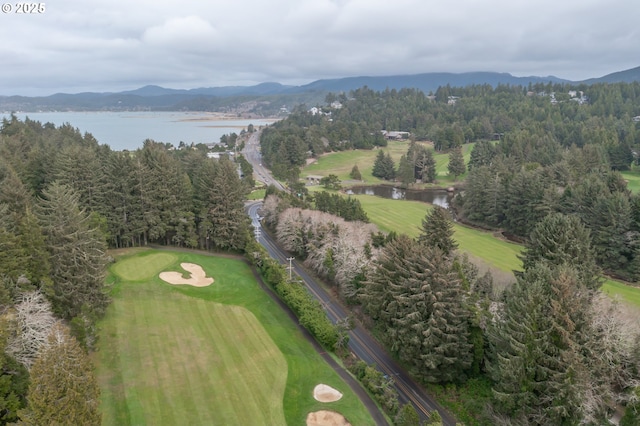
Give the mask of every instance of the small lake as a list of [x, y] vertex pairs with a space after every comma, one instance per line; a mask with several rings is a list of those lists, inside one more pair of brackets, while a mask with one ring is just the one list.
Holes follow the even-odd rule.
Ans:
[[419, 201], [434, 204], [448, 209], [454, 194], [442, 189], [425, 189], [421, 190], [405, 189], [388, 186], [379, 185], [377, 186], [359, 186], [350, 188], [347, 192], [348, 194], [363, 195], [372, 195], [390, 199]]
[[[275, 122], [268, 119], [236, 119], [232, 117], [222, 117], [218, 114], [203, 112], [36, 112], [24, 113], [20, 112], [15, 115], [22, 121], [26, 117], [44, 124], [48, 122], [58, 126], [68, 123], [83, 134], [87, 132], [92, 134], [100, 144], [107, 144], [115, 151], [128, 150], [135, 150], [142, 147], [144, 140], [151, 139], [157, 142], [170, 143], [177, 147], [182, 140], [185, 144], [212, 143], [218, 143], [222, 135], [234, 133], [238, 134], [251, 123], [257, 128]], [[0, 114], [1, 118], [10, 118], [10, 113]]]

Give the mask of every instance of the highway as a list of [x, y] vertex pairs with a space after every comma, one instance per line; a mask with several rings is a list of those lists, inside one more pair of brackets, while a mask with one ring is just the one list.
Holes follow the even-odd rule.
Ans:
[[271, 174], [270, 170], [264, 167], [262, 163], [262, 157], [260, 151], [260, 132], [258, 131], [252, 133], [246, 143], [242, 152], [243, 155], [252, 166], [254, 170], [254, 176], [256, 180], [263, 182], [267, 185], [275, 185], [279, 190], [284, 190], [284, 188]]
[[[370, 365], [374, 365], [383, 373], [393, 378], [394, 384], [398, 392], [401, 405], [410, 401], [414, 406], [422, 419], [426, 419], [431, 411], [438, 410], [443, 420], [443, 425], [455, 426], [456, 422], [452, 416], [435, 402], [433, 398], [403, 370], [399, 366], [368, 332], [362, 326], [358, 325], [349, 334], [349, 348], [356, 356]], [[332, 322], [348, 317], [348, 311], [323, 288], [295, 259], [291, 264], [293, 270], [305, 283], [309, 292], [320, 301]], [[289, 267], [289, 254], [282, 250], [258, 220], [258, 211], [261, 206], [261, 202], [255, 202], [247, 206], [247, 211], [251, 219], [259, 241], [267, 250], [272, 257]]]

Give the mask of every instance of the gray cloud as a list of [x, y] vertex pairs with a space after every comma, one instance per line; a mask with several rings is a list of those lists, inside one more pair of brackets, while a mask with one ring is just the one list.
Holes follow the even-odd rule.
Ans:
[[195, 0], [139, 1], [109, 0], [58, 0], [46, 3], [46, 12], [39, 15], [1, 14], [0, 19], [0, 94], [48, 94], [57, 92], [130, 90], [146, 83], [178, 88], [255, 84], [266, 80], [298, 85], [318, 79], [360, 75], [408, 74], [437, 71], [496, 71], [524, 75], [549, 75], [578, 80], [638, 66], [640, 32], [635, 21], [640, 14], [640, 3], [626, 0], [541, 0], [537, 2], [522, 0], [453, 0], [446, 2], [431, 0], [247, 0], [202, 2]]

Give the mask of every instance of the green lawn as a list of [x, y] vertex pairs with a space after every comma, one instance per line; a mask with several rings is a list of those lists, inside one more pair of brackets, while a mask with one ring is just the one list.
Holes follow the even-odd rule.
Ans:
[[[417, 201], [393, 200], [380, 197], [365, 195], [356, 195], [372, 222], [385, 232], [394, 231], [414, 237], [418, 235], [422, 221], [431, 205]], [[455, 224], [454, 226], [455, 232], [454, 236], [461, 250], [481, 259], [490, 264], [505, 271], [520, 269], [521, 262], [517, 257], [523, 247], [494, 237], [491, 233]]]
[[[357, 165], [362, 175], [363, 183], [369, 184], [388, 183], [390, 182], [372, 176], [373, 165], [379, 149], [371, 150], [353, 150], [329, 153], [322, 156], [314, 163], [306, 167], [302, 171], [301, 176], [316, 175], [327, 176], [330, 174], [335, 174], [343, 181], [351, 179], [349, 175], [354, 165]], [[448, 175], [447, 169], [449, 158], [449, 153], [434, 153], [434, 159], [436, 162], [436, 169], [438, 184], [448, 186], [455, 183], [454, 179]], [[409, 141], [390, 141], [388, 146], [380, 149], [390, 153], [397, 166], [402, 155], [406, 154], [409, 145]], [[463, 154], [467, 165], [470, 158], [470, 152], [475, 144], [472, 143], [463, 145]], [[458, 177], [458, 181], [462, 180], [465, 175]]]
[[[304, 424], [308, 412], [327, 409], [327, 405], [313, 399], [312, 392], [315, 385], [325, 383], [341, 391], [345, 396], [329, 408], [343, 414], [353, 424], [371, 425], [373, 421], [360, 401], [306, 341], [295, 325], [258, 286], [248, 266], [239, 260], [185, 253], [149, 250], [123, 256], [112, 266], [109, 281], [114, 283], [113, 302], [100, 326], [99, 350], [95, 357], [102, 394], [103, 425], [151, 424], [248, 424], [255, 425]], [[180, 262], [192, 262], [200, 265], [216, 281], [209, 287], [173, 286], [159, 280], [158, 273], [164, 271], [181, 271]]]
[[406, 153], [409, 145], [409, 141], [390, 141], [387, 147], [369, 150], [350, 150], [325, 154], [318, 158], [316, 162], [305, 167], [301, 172], [301, 176], [316, 175], [328, 176], [330, 174], [334, 174], [338, 176], [340, 180], [351, 180], [349, 175], [354, 165], [357, 165], [361, 173], [363, 182], [369, 184], [383, 183], [384, 181], [371, 175], [374, 162], [379, 150], [380, 149], [390, 153], [397, 165], [401, 156]]
[[634, 168], [633, 170], [621, 172], [624, 179], [627, 180], [627, 188], [632, 192], [637, 194], [640, 190], [640, 170]]
[[619, 281], [611, 279], [607, 279], [604, 283], [602, 287], [602, 291], [608, 295], [615, 298], [615, 297], [619, 296], [620, 300], [624, 302], [634, 306], [640, 308], [640, 288], [627, 285]]

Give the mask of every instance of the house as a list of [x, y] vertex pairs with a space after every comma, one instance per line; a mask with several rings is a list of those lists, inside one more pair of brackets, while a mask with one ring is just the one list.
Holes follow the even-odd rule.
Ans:
[[324, 176], [318, 175], [309, 175], [306, 177], [307, 183], [307, 185], [319, 185], [320, 181]]
[[385, 138], [389, 140], [404, 140], [409, 138], [410, 136], [410, 132], [400, 131], [392, 131], [382, 130], [382, 133]]

